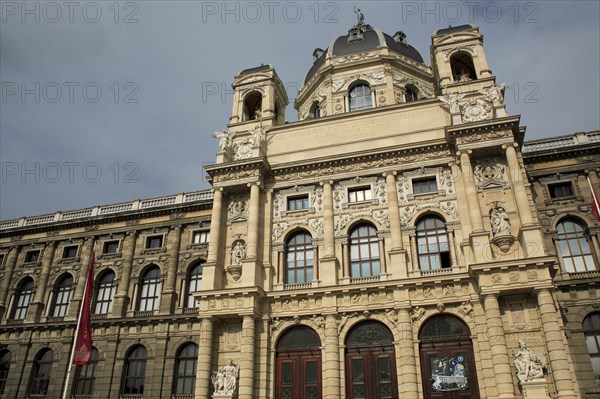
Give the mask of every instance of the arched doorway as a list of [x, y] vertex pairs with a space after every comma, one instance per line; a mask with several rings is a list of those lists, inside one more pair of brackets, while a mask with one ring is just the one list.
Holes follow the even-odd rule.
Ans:
[[463, 322], [454, 316], [446, 315], [440, 315], [428, 319], [421, 328], [419, 336], [421, 369], [424, 397], [434, 399], [478, 399], [479, 395], [473, 350], [469, 329]]
[[276, 399], [322, 399], [321, 366], [321, 343], [317, 334], [307, 326], [298, 326], [290, 329], [284, 333], [277, 343], [276, 360]]
[[376, 321], [367, 321], [354, 326], [348, 334], [345, 347], [346, 385], [347, 399], [398, 399], [398, 390], [395, 359], [395, 352], [392, 333], [386, 326]]

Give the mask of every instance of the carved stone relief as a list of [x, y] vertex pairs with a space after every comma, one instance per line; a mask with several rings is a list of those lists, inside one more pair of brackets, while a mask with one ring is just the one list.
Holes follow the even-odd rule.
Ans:
[[317, 238], [322, 238], [324, 233], [324, 229], [323, 222], [322, 218], [315, 218], [311, 219], [308, 219], [308, 223], [307, 223], [315, 232], [317, 236]]
[[487, 101], [480, 99], [471, 99], [460, 104], [463, 122], [473, 122], [491, 119], [493, 116], [493, 111], [490, 105]]
[[440, 178], [440, 184], [441, 188], [445, 193], [448, 196], [452, 196], [456, 193], [455, 192], [454, 184], [451, 170], [448, 168], [444, 168], [441, 172], [439, 176]]
[[480, 90], [479, 92], [485, 95], [488, 101], [491, 102], [493, 106], [498, 107], [502, 106], [504, 103], [504, 91], [506, 87], [506, 84], [501, 84], [489, 87]]
[[338, 211], [342, 209], [342, 204], [346, 202], [346, 190], [340, 184], [336, 184], [333, 193], [334, 209]]
[[372, 211], [371, 213], [372, 217], [378, 221], [382, 227], [386, 229], [390, 228], [390, 223], [388, 215], [386, 211], [384, 210], [380, 210], [376, 211]]
[[473, 174], [474, 173], [475, 182], [478, 189], [482, 189], [494, 187], [503, 187], [507, 184], [506, 175], [506, 166], [492, 159], [485, 159], [475, 163]]
[[245, 198], [237, 197], [232, 198], [228, 207], [228, 223], [239, 221], [247, 220], [248, 216], [248, 202]]
[[384, 179], [380, 178], [374, 186], [374, 193], [380, 205], [384, 205], [387, 204], [387, 196], [386, 183]]
[[409, 225], [412, 218], [416, 212], [417, 211], [417, 207], [413, 205], [409, 206], [403, 207], [400, 210], [401, 225], [405, 226]]
[[282, 237], [283, 231], [285, 231], [288, 227], [289, 226], [288, 222], [282, 222], [275, 225], [274, 224], [272, 236], [274, 242], [278, 242], [281, 237]]

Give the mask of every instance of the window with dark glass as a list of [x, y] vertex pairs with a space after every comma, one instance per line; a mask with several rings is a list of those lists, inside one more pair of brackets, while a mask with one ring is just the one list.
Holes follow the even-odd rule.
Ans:
[[583, 322], [583, 327], [587, 349], [589, 354], [592, 366], [592, 369], [596, 378], [600, 378], [600, 313], [596, 312], [586, 317]]
[[147, 237], [146, 242], [146, 249], [155, 249], [162, 248], [163, 244], [163, 236], [161, 235], [155, 235], [157, 236], [153, 236]]
[[557, 226], [557, 241], [563, 263], [564, 268], [568, 273], [591, 271], [596, 270], [596, 266], [589, 242], [587, 234], [584, 228], [581, 224], [574, 220], [568, 219], [560, 222]]
[[112, 306], [115, 290], [115, 273], [111, 270], [107, 270], [101, 274], [97, 280], [95, 292], [96, 292], [95, 301], [93, 308], [94, 310], [93, 314], [109, 314], [112, 310]]
[[7, 350], [2, 350], [4, 351], [0, 351], [0, 396], [4, 393], [8, 376], [10, 369], [11, 352]]
[[372, 97], [371, 90], [368, 85], [364, 84], [358, 84], [351, 89], [349, 93], [349, 99], [350, 111], [354, 111], [371, 108], [373, 107], [373, 101]]
[[103, 247], [102, 252], [104, 254], [113, 254], [118, 252], [119, 246], [119, 240], [113, 240], [111, 241], [107, 241], [103, 243]]
[[352, 278], [379, 276], [380, 270], [379, 244], [376, 230], [373, 226], [366, 224], [362, 224], [352, 229], [349, 242], [350, 253], [351, 273]]
[[5, 256], [4, 254], [0, 254], [0, 267], [1, 267], [4, 261]]
[[62, 317], [66, 315], [69, 303], [73, 281], [72, 275], [67, 274], [60, 279], [58, 283], [55, 287], [53, 295], [53, 306], [52, 317]]
[[38, 354], [35, 359], [33, 364], [31, 378], [28, 391], [28, 395], [46, 395], [48, 392], [52, 368], [53, 358], [53, 351], [50, 349], [43, 349]]
[[204, 230], [202, 231], [194, 231], [193, 234], [193, 244], [199, 244], [208, 243], [209, 241], [209, 232], [208, 230]]
[[413, 194], [420, 194], [434, 192], [438, 192], [436, 177], [431, 175], [430, 177], [418, 178], [412, 180]]
[[65, 259], [76, 258], [77, 256], [78, 250], [78, 246], [76, 245], [72, 246], [68, 246], [63, 249], [63, 253], [62, 258]]
[[451, 267], [448, 240], [448, 236], [445, 224], [441, 218], [434, 216], [427, 216], [418, 222], [416, 228], [416, 234], [418, 258], [420, 269], [424, 271], [437, 270]]
[[292, 196], [287, 198], [287, 209], [288, 211], [292, 211], [304, 209], [308, 209], [309, 207], [309, 197], [307, 193], [306, 195]]
[[188, 343], [181, 348], [177, 354], [175, 368], [175, 379], [173, 389], [173, 394], [180, 395], [193, 395], [195, 390], [196, 373], [198, 354], [198, 346], [193, 343]]
[[147, 359], [147, 351], [141, 344], [130, 351], [125, 360], [124, 375], [122, 393], [125, 394], [140, 394], [144, 393], [145, 374]]
[[36, 250], [32, 251], [28, 251], [26, 254], [25, 259], [25, 263], [33, 263], [38, 261], [39, 260], [40, 252], [39, 250]]
[[571, 182], [561, 182], [559, 183], [549, 184], [548, 187], [551, 199], [557, 198], [570, 197], [574, 196], [573, 190]]
[[405, 89], [405, 100], [406, 102], [410, 102], [417, 101], [418, 99], [417, 92], [415, 88], [408, 86]]
[[90, 358], [90, 362], [86, 365], [76, 367], [75, 374], [73, 393], [75, 395], [92, 395], [94, 390], [94, 385], [96, 377], [96, 370], [98, 362], [99, 356], [98, 352], [96, 348], [92, 348]]
[[358, 202], [370, 200], [372, 199], [371, 185], [368, 186], [352, 187], [348, 189], [348, 202]]
[[157, 309], [161, 287], [160, 274], [160, 269], [156, 266], [147, 269], [140, 280], [138, 308], [139, 311], [149, 311]]
[[193, 294], [193, 293], [201, 289], [202, 273], [202, 262], [198, 262], [190, 268], [188, 276], [188, 289], [187, 291], [188, 295], [186, 303], [187, 308], [197, 308], [197, 301]]
[[298, 232], [291, 237], [287, 242], [286, 249], [286, 284], [298, 284], [311, 282], [313, 278], [313, 266], [314, 262], [313, 257], [312, 239], [311, 235], [305, 232]]
[[11, 316], [10, 318], [14, 320], [23, 320], [26, 318], [29, 305], [33, 296], [34, 283], [32, 279], [28, 277], [19, 284], [15, 292], [14, 302]]

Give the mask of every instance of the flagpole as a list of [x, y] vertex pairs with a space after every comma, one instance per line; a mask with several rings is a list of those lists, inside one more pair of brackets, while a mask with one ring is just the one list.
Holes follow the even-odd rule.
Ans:
[[591, 192], [593, 201], [594, 201], [597, 210], [598, 209], [600, 212], [600, 204], [597, 197], [592, 185], [591, 181], [590, 181], [589, 177], [586, 177], [588, 183], [590, 187]]
[[[81, 319], [83, 314], [83, 307], [87, 293], [87, 279], [89, 275], [89, 269], [86, 274], [86, 280], [82, 282], [86, 285], [84, 285], [84, 291], [79, 306], [78, 317], [70, 355], [66, 379], [63, 392], [62, 399], [67, 399], [68, 388], [69, 386], [76, 346], [76, 341], [79, 334], [80, 327], [81, 323]], [[94, 267], [95, 259], [90, 259], [88, 267]], [[92, 249], [92, 258], [95, 257], [95, 250], [96, 242]]]

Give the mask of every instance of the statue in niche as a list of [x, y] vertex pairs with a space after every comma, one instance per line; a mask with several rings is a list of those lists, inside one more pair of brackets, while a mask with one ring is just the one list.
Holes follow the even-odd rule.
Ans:
[[519, 350], [514, 357], [514, 363], [519, 381], [524, 382], [544, 378], [544, 374], [543, 369], [545, 368], [546, 364], [544, 356], [534, 353], [533, 351], [526, 347], [524, 341], [519, 341]]
[[241, 241], [238, 241], [234, 247], [232, 248], [231, 255], [231, 264], [234, 265], [241, 265], [243, 259], [245, 259], [246, 254], [246, 250], [244, 245], [243, 245]]
[[508, 215], [504, 208], [496, 206], [490, 211], [490, 221], [492, 229], [493, 236], [511, 235], [511, 227]]
[[218, 371], [214, 372], [211, 378], [215, 394], [228, 395], [233, 395], [237, 387], [237, 381], [239, 374], [239, 366], [234, 366], [231, 358], [226, 365], [218, 369]]

